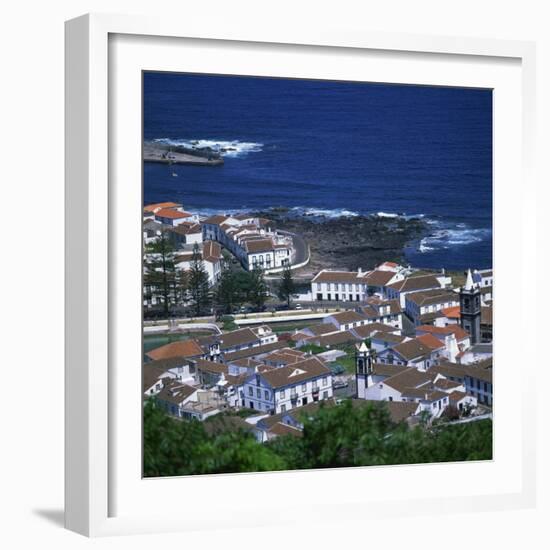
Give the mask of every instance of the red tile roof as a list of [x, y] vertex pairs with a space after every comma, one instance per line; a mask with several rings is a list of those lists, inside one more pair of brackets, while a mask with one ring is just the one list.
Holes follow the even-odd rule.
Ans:
[[439, 327], [427, 325], [422, 325], [416, 328], [417, 334], [425, 332], [430, 334], [444, 336], [454, 334], [457, 340], [461, 340], [469, 337], [468, 333], [458, 325], [451, 325], [444, 327]]
[[161, 217], [171, 219], [178, 219], [187, 218], [192, 216], [192, 214], [175, 210], [168, 208], [163, 208], [155, 213], [155, 217]]
[[163, 202], [159, 203], [151, 204], [144, 206], [144, 212], [149, 212], [153, 213], [161, 209], [168, 208], [175, 208], [180, 207], [183, 205], [173, 202]]
[[173, 357], [195, 357], [203, 355], [204, 353], [196, 340], [193, 339], [183, 340], [184, 341], [173, 342], [154, 349], [146, 353], [147, 357], [154, 360], [167, 359]]
[[431, 334], [428, 333], [417, 337], [416, 339], [429, 348], [433, 350], [440, 349], [446, 346], [437, 338]]

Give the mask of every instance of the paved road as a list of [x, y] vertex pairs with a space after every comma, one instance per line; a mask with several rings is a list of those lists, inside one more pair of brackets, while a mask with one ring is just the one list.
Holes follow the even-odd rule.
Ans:
[[148, 326], [144, 326], [144, 333], [148, 333], [163, 332], [170, 330], [174, 331], [178, 330], [189, 331], [211, 331], [221, 335], [221, 331], [222, 332], [216, 324], [212, 323], [183, 323], [171, 327], [167, 324]]
[[309, 259], [309, 248], [306, 242], [303, 237], [298, 234], [289, 232], [288, 231], [278, 230], [279, 233], [292, 237], [293, 243], [293, 247], [295, 250], [295, 256], [292, 263], [295, 264], [300, 264], [304, 262]]

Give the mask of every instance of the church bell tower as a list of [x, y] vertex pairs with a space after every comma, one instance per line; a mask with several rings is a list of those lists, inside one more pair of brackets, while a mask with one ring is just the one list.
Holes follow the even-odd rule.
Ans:
[[479, 284], [474, 283], [471, 270], [468, 270], [466, 282], [464, 286], [460, 289], [460, 317], [461, 327], [470, 334], [471, 345], [473, 345], [481, 342], [481, 290]]
[[372, 374], [373, 368], [373, 364], [375, 356], [375, 351], [370, 349], [370, 344], [363, 342], [361, 344], [356, 346], [355, 358], [356, 368], [356, 394], [357, 398], [365, 399], [367, 398], [366, 393], [368, 386], [368, 377]]

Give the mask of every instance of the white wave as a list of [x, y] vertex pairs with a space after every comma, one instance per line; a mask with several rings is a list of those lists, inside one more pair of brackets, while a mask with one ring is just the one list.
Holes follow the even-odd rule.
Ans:
[[154, 140], [156, 142], [175, 146], [179, 146], [199, 150], [209, 148], [225, 157], [237, 157], [246, 155], [250, 153], [262, 151], [264, 144], [253, 142], [242, 142], [238, 140], [233, 140], [229, 141], [209, 139], [190, 139], [192, 140], [181, 139], [159, 138]]
[[428, 236], [423, 238], [420, 243], [418, 248], [420, 252], [425, 252], [442, 249], [447, 249], [452, 246], [463, 246], [483, 241], [491, 236], [491, 230], [483, 228], [475, 229], [471, 228], [467, 228], [466, 224], [461, 223], [453, 228], [446, 228], [437, 230]]
[[294, 207], [290, 210], [298, 215], [302, 215], [316, 217], [332, 218], [349, 217], [355, 217], [360, 216], [358, 212], [353, 211], [341, 208], [337, 209], [326, 209], [311, 207]]
[[398, 218], [399, 216], [400, 215], [396, 213], [378, 212], [376, 214], [377, 217], [386, 218]]
[[387, 218], [391, 219], [400, 218], [406, 220], [421, 219], [425, 218], [425, 214], [413, 214], [397, 213], [385, 212], [381, 211], [374, 214], [376, 217], [383, 218]]

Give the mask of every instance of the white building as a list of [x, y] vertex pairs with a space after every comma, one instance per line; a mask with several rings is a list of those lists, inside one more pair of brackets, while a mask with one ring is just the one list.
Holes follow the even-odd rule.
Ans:
[[440, 275], [419, 275], [406, 278], [400, 281], [391, 283], [385, 286], [385, 294], [388, 299], [398, 299], [402, 308], [406, 308], [406, 297], [413, 293], [424, 292], [432, 290], [438, 290], [446, 288], [451, 284], [451, 278], [442, 274]]
[[275, 414], [287, 411], [314, 402], [331, 398], [333, 394], [331, 370], [327, 367], [321, 359], [314, 356], [283, 367], [264, 367], [248, 377], [240, 390], [241, 406]]
[[236, 216], [214, 215], [202, 220], [203, 238], [214, 240], [220, 243], [235, 255], [247, 270], [251, 270], [259, 267], [267, 272], [275, 272], [280, 271], [287, 265], [292, 265], [295, 258], [292, 237], [272, 229], [270, 220], [251, 216], [245, 214]]

